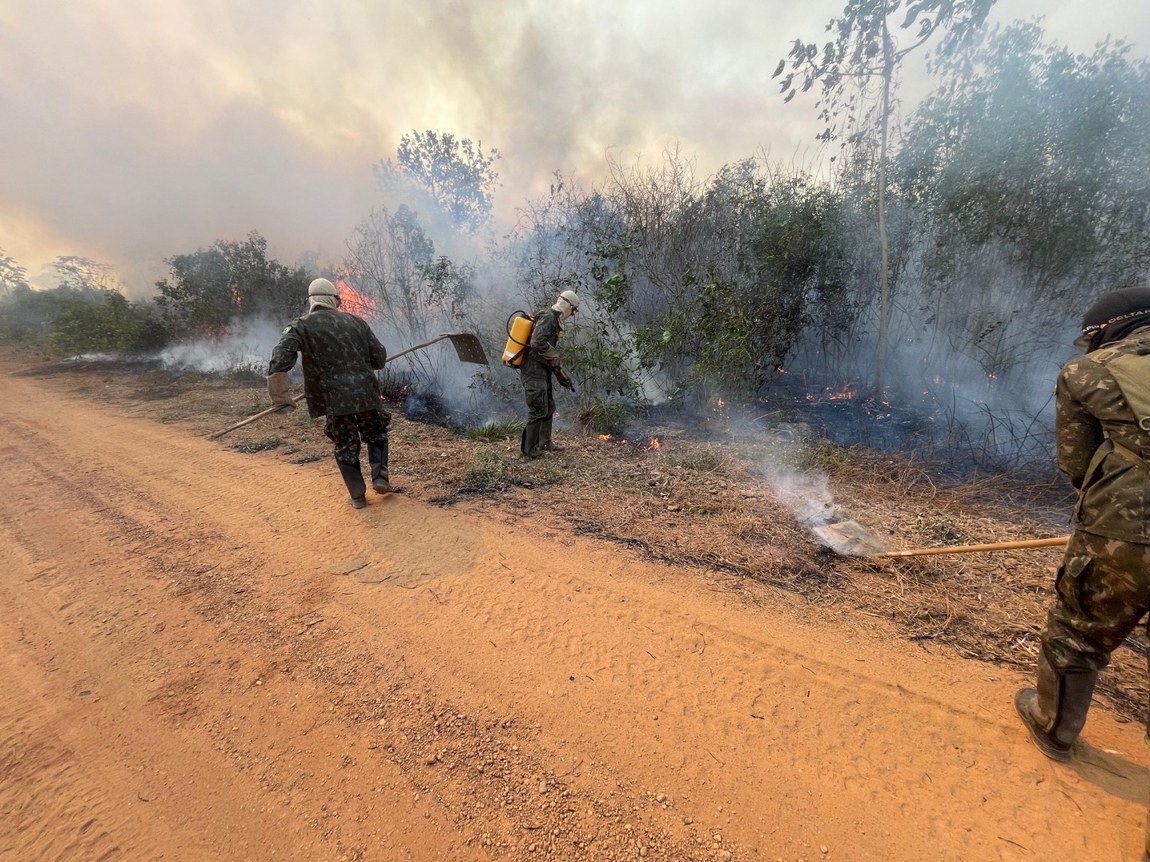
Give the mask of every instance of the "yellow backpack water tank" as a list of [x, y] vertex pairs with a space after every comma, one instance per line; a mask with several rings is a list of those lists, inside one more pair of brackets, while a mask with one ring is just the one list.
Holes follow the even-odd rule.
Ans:
[[517, 311], [512, 314], [507, 323], [508, 339], [502, 356], [504, 364], [510, 367], [517, 367], [521, 365], [526, 352], [533, 327], [533, 318], [522, 311]]

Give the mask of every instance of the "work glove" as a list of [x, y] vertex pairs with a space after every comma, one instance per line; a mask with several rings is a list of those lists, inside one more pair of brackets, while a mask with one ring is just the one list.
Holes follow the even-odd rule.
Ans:
[[269, 396], [273, 406], [282, 408], [286, 408], [294, 410], [296, 406], [289, 392], [288, 372], [278, 372], [267, 376], [267, 384]]
[[574, 383], [564, 370], [560, 368], [555, 371], [555, 375], [560, 385], [569, 390], [574, 392]]

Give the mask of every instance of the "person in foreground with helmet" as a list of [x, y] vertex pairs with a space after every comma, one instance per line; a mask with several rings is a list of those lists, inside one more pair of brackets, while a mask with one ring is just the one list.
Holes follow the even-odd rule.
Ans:
[[1085, 315], [1081, 337], [1074, 342], [1086, 353], [1063, 366], [1056, 386], [1056, 435], [1058, 466], [1068, 475], [1079, 494], [1073, 517], [1074, 531], [1057, 574], [1056, 597], [1041, 636], [1036, 688], [1024, 688], [1015, 695], [1015, 706], [1036, 745], [1048, 757], [1061, 761], [1070, 760], [1072, 746], [1084, 726], [1098, 673], [1109, 664], [1110, 656], [1150, 609], [1150, 462], [1150, 286], [1113, 291], [1100, 298]]
[[366, 506], [366, 486], [360, 466], [360, 440], [366, 443], [373, 490], [381, 494], [392, 493], [388, 469], [388, 430], [390, 415], [381, 408], [382, 395], [375, 371], [384, 367], [387, 357], [386, 350], [365, 321], [355, 315], [339, 311], [340, 298], [337, 290], [330, 280], [320, 278], [311, 282], [308, 291], [308, 312], [287, 326], [272, 353], [267, 380], [272, 405], [295, 409], [288, 391], [288, 373], [295, 365], [298, 354], [302, 354], [305, 395], [311, 417], [325, 416], [324, 434], [334, 443], [334, 456], [348, 491], [351, 505], [358, 509]]
[[527, 422], [521, 437], [521, 456], [530, 459], [538, 458], [549, 452], [559, 452], [563, 449], [552, 442], [552, 426], [555, 409], [552, 376], [564, 387], [573, 391], [574, 386], [570, 378], [562, 368], [557, 344], [563, 323], [577, 311], [581, 300], [573, 290], [565, 290], [558, 296], [554, 306], [536, 313], [524, 360], [519, 368], [528, 412]]

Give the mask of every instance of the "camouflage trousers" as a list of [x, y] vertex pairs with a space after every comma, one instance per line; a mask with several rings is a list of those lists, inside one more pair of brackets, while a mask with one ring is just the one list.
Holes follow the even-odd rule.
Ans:
[[369, 446], [373, 444], [386, 446], [388, 439], [388, 430], [391, 415], [380, 408], [363, 412], [337, 416], [326, 416], [324, 434], [334, 443], [334, 456], [336, 461], [347, 464], [359, 464], [361, 441]]
[[551, 418], [555, 411], [555, 403], [553, 391], [553, 374], [547, 367], [540, 364], [527, 362], [520, 371], [521, 383], [523, 387], [528, 414], [527, 422], [535, 422]]
[[1133, 630], [1150, 609], [1150, 546], [1103, 537], [1078, 530], [1072, 535], [1056, 580], [1057, 597], [1050, 611], [1041, 638], [1045, 652], [1052, 665], [1059, 671], [1100, 670], [1108, 665], [1111, 654]]

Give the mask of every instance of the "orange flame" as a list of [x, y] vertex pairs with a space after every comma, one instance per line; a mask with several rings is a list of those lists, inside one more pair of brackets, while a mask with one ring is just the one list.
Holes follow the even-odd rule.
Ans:
[[379, 318], [377, 301], [355, 290], [343, 280], [341, 279], [336, 281], [335, 285], [340, 297], [341, 310], [366, 318]]
[[653, 436], [649, 438], [649, 444], [647, 447], [648, 451], [658, 451], [661, 447], [660, 442], [657, 437]]
[[610, 441], [611, 439], [611, 435], [607, 434], [601, 434], [597, 436], [601, 440], [606, 441]]
[[722, 410], [726, 406], [726, 402], [721, 398], [717, 400], [717, 409]]
[[832, 401], [839, 400], [849, 400], [855, 398], [856, 394], [848, 385], [837, 391], [833, 390], [829, 387], [824, 388], [827, 399]]

